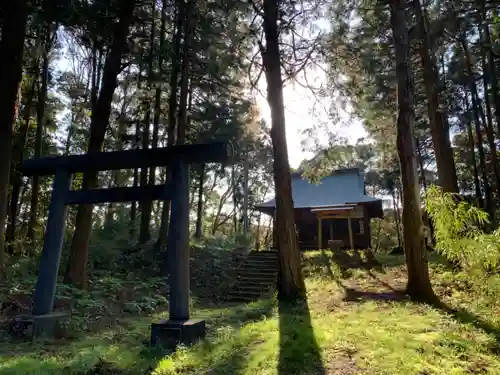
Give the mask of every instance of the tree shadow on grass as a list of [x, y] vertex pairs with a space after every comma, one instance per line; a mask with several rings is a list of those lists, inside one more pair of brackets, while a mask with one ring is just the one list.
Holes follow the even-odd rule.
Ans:
[[446, 304], [440, 302], [434, 307], [437, 307], [454, 318], [457, 322], [471, 325], [476, 328], [481, 330], [488, 334], [493, 336], [496, 342], [490, 347], [490, 351], [498, 356], [500, 353], [500, 328], [488, 322], [479, 316], [465, 309], [459, 308], [454, 308]]
[[280, 350], [279, 356], [278, 375], [284, 375], [302, 374], [306, 373], [312, 375], [324, 375], [326, 372], [322, 361], [320, 348], [317, 342], [311, 322], [311, 318], [307, 301], [303, 301], [295, 305], [280, 302], [278, 306], [279, 312]]
[[362, 291], [351, 288], [345, 288], [345, 293], [343, 301], [355, 302], [359, 302], [368, 300], [381, 301], [401, 301], [408, 300], [408, 298], [404, 291], [392, 290], [385, 291], [381, 292], [376, 292]]
[[385, 273], [385, 270], [375, 257], [373, 253], [370, 249], [362, 250], [338, 250], [332, 251], [331, 257], [334, 263], [335, 263], [339, 266], [343, 273], [345, 273], [353, 269], [371, 270], [375, 270], [381, 273]]
[[237, 327], [254, 321], [258, 321], [270, 317], [273, 313], [277, 301], [273, 298], [272, 298], [258, 300], [247, 304], [236, 304], [238, 303], [224, 305], [227, 309], [222, 310], [221, 316], [211, 316], [206, 319], [210, 331], [211, 326], [228, 326]]
[[351, 277], [352, 270], [356, 269], [369, 271], [373, 270], [381, 273], [385, 273], [383, 266], [376, 258], [371, 250], [323, 250], [306, 258], [306, 273], [315, 276], [327, 276], [333, 279], [342, 278], [346, 279]]

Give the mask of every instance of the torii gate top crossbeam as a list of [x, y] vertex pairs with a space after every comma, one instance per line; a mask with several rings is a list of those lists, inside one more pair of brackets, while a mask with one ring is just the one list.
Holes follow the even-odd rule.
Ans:
[[141, 168], [147, 168], [155, 166], [167, 166], [173, 161], [182, 161], [187, 164], [198, 163], [228, 163], [231, 159], [233, 155], [233, 148], [230, 142], [216, 142], [205, 144], [190, 144], [151, 149], [90, 153], [81, 155], [55, 156], [44, 157], [37, 159], [26, 160], [21, 167], [21, 173], [26, 176], [40, 175], [38, 176], [54, 175], [58, 169], [64, 169], [71, 173], [76, 173], [90, 171], [102, 171], [126, 169]]

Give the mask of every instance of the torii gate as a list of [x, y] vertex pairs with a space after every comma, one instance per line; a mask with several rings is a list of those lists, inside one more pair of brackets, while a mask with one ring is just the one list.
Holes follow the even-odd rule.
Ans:
[[[189, 306], [190, 292], [189, 257], [189, 165], [195, 163], [229, 163], [233, 155], [233, 147], [228, 141], [208, 144], [196, 144], [150, 149], [92, 153], [80, 155], [46, 157], [24, 161], [21, 170], [24, 176], [40, 176], [55, 175], [38, 275], [33, 300], [31, 315], [17, 317], [14, 322], [33, 338], [43, 336], [52, 336], [60, 319], [65, 318], [67, 314], [53, 312], [54, 299], [63, 243], [66, 214], [66, 206], [70, 204], [89, 204], [115, 202], [158, 200], [171, 200], [171, 217], [167, 245], [170, 290], [169, 303], [169, 320], [151, 325], [151, 343], [174, 346], [179, 343], [190, 344], [205, 336], [205, 321], [190, 319]], [[71, 190], [72, 174], [113, 170], [154, 167], [165, 166], [171, 170], [172, 179], [165, 184], [134, 187], [123, 187]]]

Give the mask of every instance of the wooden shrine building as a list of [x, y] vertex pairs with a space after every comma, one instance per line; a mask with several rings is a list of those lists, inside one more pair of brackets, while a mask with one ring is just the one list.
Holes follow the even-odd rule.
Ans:
[[[299, 173], [292, 173], [292, 196], [294, 203], [296, 228], [300, 250], [328, 248], [362, 249], [371, 247], [370, 219], [383, 217], [382, 200], [366, 195], [364, 176], [364, 172], [355, 168], [338, 170], [325, 177], [317, 184], [309, 182]], [[275, 198], [266, 202], [256, 205], [254, 209], [275, 217]], [[276, 248], [276, 242], [272, 245]]]

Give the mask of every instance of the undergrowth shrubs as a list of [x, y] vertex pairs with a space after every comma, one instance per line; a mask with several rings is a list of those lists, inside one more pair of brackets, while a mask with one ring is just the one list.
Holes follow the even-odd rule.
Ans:
[[[92, 257], [87, 290], [80, 290], [69, 285], [64, 284], [61, 277], [58, 283], [55, 301], [55, 310], [70, 311], [72, 317], [69, 325], [65, 327], [65, 337], [74, 337], [84, 333], [111, 326], [124, 317], [150, 314], [157, 311], [166, 311], [168, 303], [168, 276], [157, 247], [152, 243], [131, 246], [124, 240], [108, 246], [109, 241], [100, 237], [93, 242]], [[235, 270], [245, 257], [246, 252], [241, 248], [235, 250], [235, 241], [222, 243], [218, 246], [209, 246], [201, 244], [191, 246], [191, 259], [190, 263], [192, 302], [198, 305], [212, 303], [224, 297], [235, 275]], [[6, 328], [14, 316], [31, 311], [31, 299], [35, 284], [38, 265], [33, 258], [21, 256], [9, 258], [10, 271], [5, 282], [0, 284], [0, 328]], [[61, 275], [66, 266], [64, 261], [60, 267]]]

